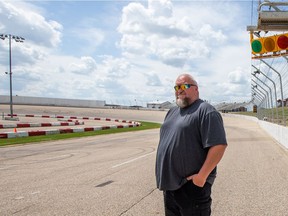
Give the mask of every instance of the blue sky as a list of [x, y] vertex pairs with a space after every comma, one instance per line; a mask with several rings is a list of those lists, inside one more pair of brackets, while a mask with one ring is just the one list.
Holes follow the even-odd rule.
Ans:
[[[151, 0], [147, 1], [0, 1], [0, 34], [10, 34], [25, 37], [25, 43], [12, 42], [13, 95], [77, 99], [104, 100], [108, 103], [114, 103], [130, 105], [141, 105], [145, 106], [147, 102], [158, 101], [174, 101], [174, 81], [179, 74], [186, 72], [191, 73], [197, 80], [200, 86], [200, 97], [213, 103], [225, 102], [238, 102], [249, 101], [251, 97], [250, 81], [251, 77], [251, 54], [249, 38], [249, 34], [246, 30], [247, 25], [255, 24], [257, 20], [257, 1], [186, 1]], [[9, 95], [9, 77], [4, 72], [9, 70], [8, 47], [8, 40], [0, 40], [0, 95]]]

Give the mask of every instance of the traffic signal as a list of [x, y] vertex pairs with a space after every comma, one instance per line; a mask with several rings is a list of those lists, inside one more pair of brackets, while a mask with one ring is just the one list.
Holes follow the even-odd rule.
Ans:
[[256, 55], [257, 54], [263, 54], [276, 53], [279, 55], [283, 53], [287, 53], [288, 55], [288, 33], [285, 34], [277, 35], [266, 37], [262, 37], [255, 39], [254, 39], [252, 35], [251, 40], [251, 42], [252, 54]]

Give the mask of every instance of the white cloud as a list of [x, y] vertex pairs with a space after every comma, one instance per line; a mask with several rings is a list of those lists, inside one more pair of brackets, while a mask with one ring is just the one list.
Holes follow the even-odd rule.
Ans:
[[[217, 101], [249, 98], [249, 94], [250, 58], [249, 36], [246, 31], [245, 22], [240, 26], [239, 18], [243, 13], [236, 4], [231, 4], [220, 2], [211, 4], [207, 2], [173, 1], [165, 0], [150, 0], [146, 2], [123, 3], [123, 9], [114, 15], [119, 18], [118, 28], [103, 27], [97, 20], [97, 10], [100, 3], [94, 7], [92, 14], [87, 11], [91, 8], [74, 11], [64, 10], [60, 11], [54, 6], [53, 14], [58, 16], [51, 16], [51, 9], [43, 4], [36, 4], [24, 2], [0, 3], [0, 33], [11, 32], [26, 38], [23, 44], [13, 43], [13, 68], [14, 92], [19, 95], [87, 99], [95, 99], [111, 101], [139, 101], [174, 100], [174, 81], [178, 75], [184, 72], [191, 72], [199, 81], [201, 98]], [[1, 41], [0, 60], [0, 70], [7, 71], [7, 43]], [[0, 94], [7, 94], [9, 86], [5, 85], [5, 89], [0, 86]], [[80, 4], [76, 1], [62, 5], [66, 7]], [[77, 16], [72, 23], [67, 21], [71, 16]], [[80, 16], [80, 11], [85, 11], [84, 15]], [[102, 21], [111, 17], [101, 17]], [[61, 20], [61, 14], [66, 20]], [[81, 3], [82, 8], [87, 4]], [[111, 34], [117, 35], [111, 38]]]
[[[212, 26], [208, 24], [204, 24], [199, 29], [195, 27], [193, 21], [188, 18], [189, 14], [185, 14], [179, 19], [173, 16], [173, 9], [171, 1], [148, 1], [148, 7], [146, 8], [139, 3], [131, 3], [123, 9], [122, 20], [118, 28], [119, 32], [123, 35], [120, 44], [121, 48], [128, 52], [139, 55], [140, 53], [145, 56], [152, 56], [164, 62], [164, 63], [180, 67], [184, 66], [186, 62], [190, 62], [194, 59], [207, 57], [211, 51], [209, 47], [213, 46], [217, 43], [219, 45], [225, 41], [225, 35], [219, 30], [214, 30]], [[159, 13], [154, 12], [159, 10], [161, 8]]]
[[4, 27], [0, 30], [3, 32], [14, 32], [13, 34], [25, 37], [29, 35], [29, 40], [35, 44], [40, 44], [47, 47], [56, 47], [61, 41], [61, 35], [62, 25], [55, 21], [51, 20], [47, 20], [41, 15], [37, 11], [33, 10], [36, 8], [30, 6], [28, 3], [20, 2], [0, 2], [1, 11], [0, 15], [0, 19], [5, 22]]
[[228, 81], [232, 84], [246, 84], [248, 80], [247, 79], [247, 74], [242, 70], [240, 69], [242, 68], [237, 68], [237, 70], [233, 71], [228, 74]]
[[[0, 19], [2, 23], [1, 33], [6, 34], [10, 34], [23, 37], [25, 39], [24, 43], [17, 43], [13, 41], [11, 45], [13, 52], [13, 57], [17, 56], [13, 62], [14, 65], [21, 64], [27, 64], [32, 63], [38, 60], [46, 57], [52, 49], [57, 47], [61, 43], [62, 29], [62, 25], [55, 21], [51, 20], [47, 20], [40, 14], [36, 7], [32, 6], [28, 3], [19, 1], [20, 2], [0, 2]], [[6, 43], [2, 43], [0, 44], [4, 49], [8, 50], [8, 39]]]
[[173, 12], [173, 6], [170, 0], [148, 0], [148, 9], [152, 16], [153, 15], [155, 17], [163, 17], [170, 18]]
[[70, 65], [70, 69], [72, 73], [80, 74], [84, 74], [88, 75], [92, 73], [92, 72], [96, 70], [97, 66], [95, 60], [91, 57], [87, 56], [85, 57], [81, 57], [80, 61], [82, 61], [79, 64], [73, 63]]

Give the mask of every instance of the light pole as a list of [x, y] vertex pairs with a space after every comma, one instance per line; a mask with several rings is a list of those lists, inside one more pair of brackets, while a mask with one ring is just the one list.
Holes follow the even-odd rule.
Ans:
[[16, 42], [20, 42], [20, 43], [24, 42], [25, 39], [22, 37], [17, 36], [9, 34], [0, 34], [0, 39], [5, 40], [7, 37], [9, 41], [9, 69], [10, 85], [10, 117], [13, 118], [13, 105], [12, 88], [12, 61], [11, 44], [11, 40], [14, 40]]

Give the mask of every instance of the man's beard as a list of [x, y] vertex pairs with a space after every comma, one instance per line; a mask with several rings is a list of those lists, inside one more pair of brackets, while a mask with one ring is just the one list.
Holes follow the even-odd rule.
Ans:
[[176, 104], [181, 108], [185, 108], [185, 107], [189, 106], [189, 99], [187, 98], [182, 98], [184, 99], [177, 98], [176, 100]]

